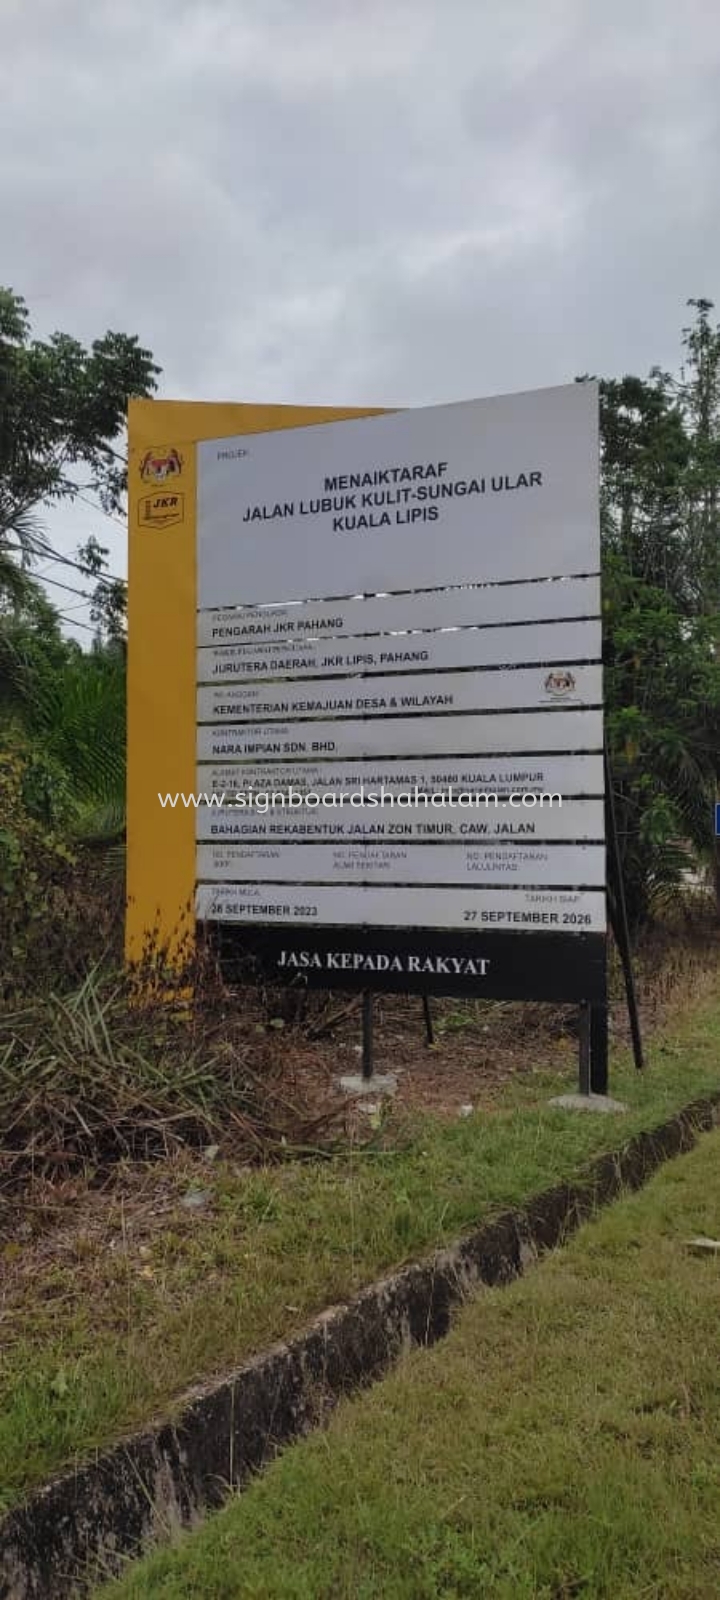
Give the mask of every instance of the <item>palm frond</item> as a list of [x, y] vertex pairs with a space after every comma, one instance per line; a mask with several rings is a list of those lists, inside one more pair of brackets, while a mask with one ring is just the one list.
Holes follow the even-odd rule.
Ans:
[[43, 685], [35, 709], [37, 731], [45, 747], [62, 765], [69, 777], [79, 806], [123, 807], [125, 790], [125, 681], [121, 663], [114, 660], [97, 661], [84, 657], [50, 682]]
[[29, 597], [34, 586], [32, 581], [24, 567], [20, 564], [12, 553], [0, 543], [0, 608], [9, 605], [13, 609], [20, 607]]

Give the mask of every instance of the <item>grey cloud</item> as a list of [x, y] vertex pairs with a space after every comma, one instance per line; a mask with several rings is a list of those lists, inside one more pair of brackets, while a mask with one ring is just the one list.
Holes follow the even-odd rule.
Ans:
[[[1, 279], [24, 291], [43, 330], [62, 325], [87, 340], [111, 325], [139, 333], [165, 367], [164, 393], [178, 396], [410, 404], [562, 381], [582, 370], [614, 372], [673, 362], [687, 295], [720, 293], [718, 201], [720, 15], [714, 0], [605, 0], [320, 0], [129, 0], [120, 7], [107, 0], [5, 0], [0, 71], [0, 208], [3, 244]], [[59, 536], [73, 542], [66, 515]]]

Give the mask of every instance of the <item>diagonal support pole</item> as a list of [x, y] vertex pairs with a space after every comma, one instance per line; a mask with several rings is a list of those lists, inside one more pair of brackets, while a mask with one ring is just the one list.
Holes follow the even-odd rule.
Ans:
[[645, 1068], [634, 974], [621, 859], [620, 854], [611, 768], [606, 749], [604, 757], [608, 830], [611, 870], [611, 881], [608, 899], [609, 918], [620, 957], [623, 973], [636, 1069], [640, 1071]]
[[373, 995], [372, 991], [365, 990], [362, 997], [362, 1078], [367, 1081], [374, 1076], [374, 1024]]

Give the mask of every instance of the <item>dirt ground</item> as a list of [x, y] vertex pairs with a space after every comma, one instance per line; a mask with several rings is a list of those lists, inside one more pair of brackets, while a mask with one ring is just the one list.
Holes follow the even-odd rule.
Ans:
[[[420, 997], [376, 996], [374, 1004], [375, 1069], [397, 1077], [392, 1117], [419, 1110], [450, 1119], [468, 1114], [470, 1107], [492, 1113], [506, 1099], [509, 1082], [574, 1068], [578, 1052], [576, 1007], [474, 1001], [432, 1000], [434, 1043], [429, 1047]], [[10, 1278], [19, 1292], [48, 1262], [91, 1280], [98, 1254], [124, 1250], [124, 1235], [131, 1234], [135, 1252], [170, 1220], [187, 1231], [202, 1225], [202, 1212], [183, 1209], [182, 1196], [208, 1179], [207, 1153], [180, 1148], [157, 1162], [121, 1162], [102, 1173], [40, 1175], [0, 1208], [0, 1256], [5, 1272], [4, 1316], [10, 1314]], [[309, 995], [302, 1018], [274, 1014], [288, 1008], [287, 997], [244, 992], [230, 998], [228, 1007], [241, 1009], [244, 1029], [266, 1039], [273, 1034], [282, 1063], [284, 1093], [291, 1104], [322, 1114], [336, 1106], [335, 1132], [340, 1141], [368, 1135], [367, 1101], [362, 1112], [338, 1088], [338, 1076], [361, 1071], [361, 997], [341, 993]], [[702, 997], [716, 977], [720, 952], [720, 935], [709, 935], [707, 927], [690, 929], [681, 940], [661, 932], [645, 943], [637, 960], [642, 1026], [647, 1037], [676, 1009]], [[611, 970], [611, 1048], [626, 1048], [631, 1043], [621, 974], [613, 959]], [[216, 1154], [234, 1160], [231, 1137]]]

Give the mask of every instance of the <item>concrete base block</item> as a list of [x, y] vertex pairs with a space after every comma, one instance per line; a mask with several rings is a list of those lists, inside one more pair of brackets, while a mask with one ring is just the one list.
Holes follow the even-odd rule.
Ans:
[[357, 1096], [370, 1095], [374, 1097], [381, 1095], [391, 1095], [395, 1093], [397, 1088], [397, 1078], [392, 1074], [375, 1074], [369, 1079], [363, 1078], [361, 1074], [348, 1074], [340, 1077], [338, 1081], [339, 1087], [347, 1094]]
[[572, 1093], [559, 1096], [552, 1099], [548, 1102], [551, 1107], [565, 1110], [591, 1112], [602, 1114], [617, 1114], [626, 1112], [628, 1108], [626, 1104], [605, 1095]]

